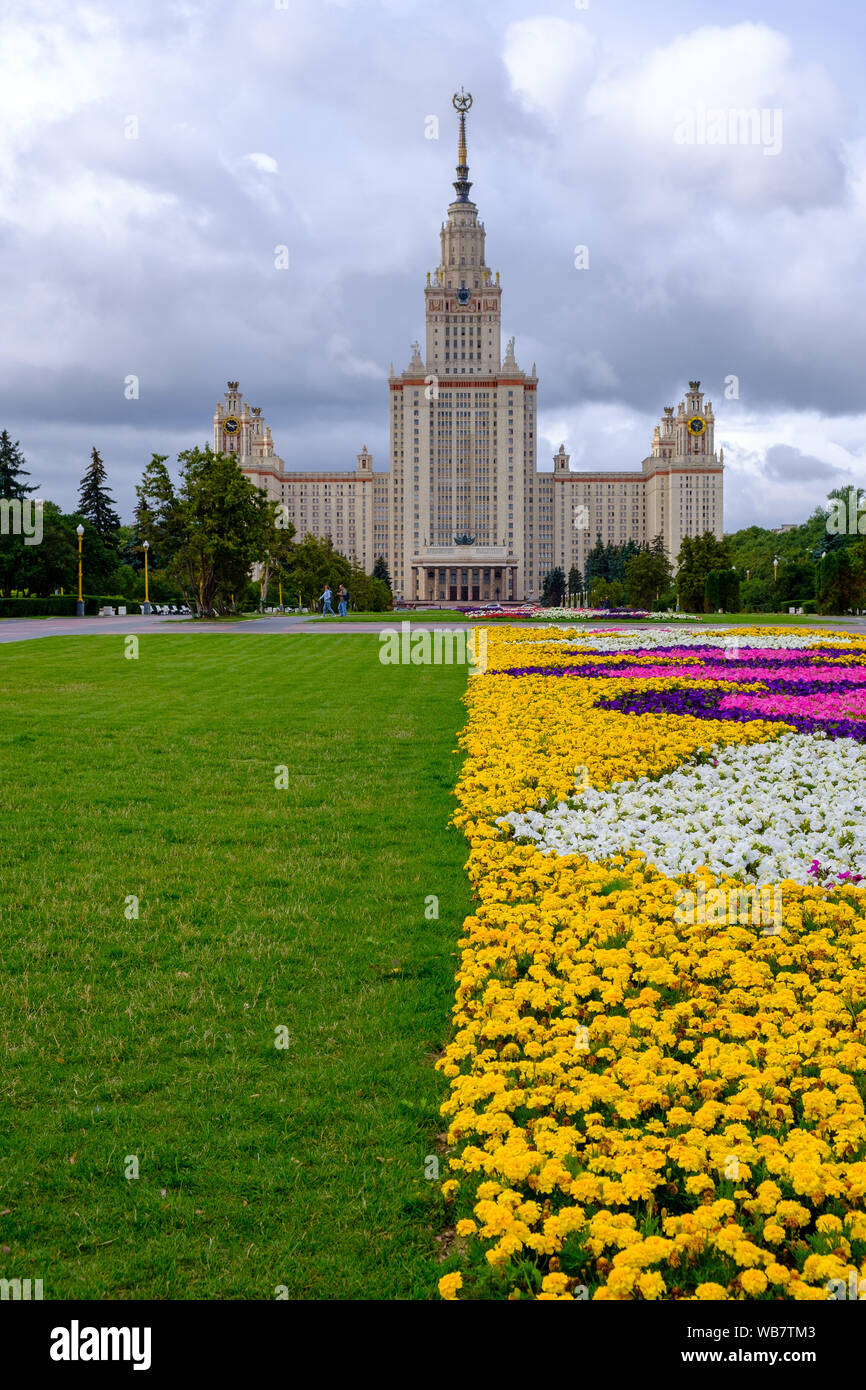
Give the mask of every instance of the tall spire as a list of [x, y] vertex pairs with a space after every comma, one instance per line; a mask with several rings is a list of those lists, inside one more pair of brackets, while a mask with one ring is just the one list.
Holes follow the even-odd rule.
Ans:
[[465, 94], [462, 87], [459, 94], [455, 94], [452, 99], [452, 103], [459, 116], [458, 160], [456, 170], [458, 177], [454, 184], [458, 202], [468, 202], [471, 185], [468, 179], [468, 159], [466, 141], [466, 113], [472, 106], [472, 94]]

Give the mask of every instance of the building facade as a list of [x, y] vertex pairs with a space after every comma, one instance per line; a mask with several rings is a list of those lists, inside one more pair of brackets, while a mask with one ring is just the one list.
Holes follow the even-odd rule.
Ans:
[[419, 601], [532, 600], [540, 596], [545, 575], [556, 566], [583, 568], [599, 536], [604, 543], [649, 542], [660, 533], [670, 558], [676, 558], [683, 536], [710, 532], [723, 536], [723, 456], [715, 454], [713, 409], [694, 380], [676, 410], [667, 406], [653, 436], [650, 453], [635, 472], [572, 470], [563, 445], [553, 457], [553, 471], [537, 469], [538, 385], [535, 364], [525, 373], [516, 362], [514, 337], [501, 350], [501, 278], [485, 262], [485, 228], [469, 195], [466, 117], [472, 97], [461, 92], [453, 99], [459, 122], [456, 192], [440, 230], [439, 264], [426, 276], [424, 352], [416, 341], [407, 369], [389, 375], [389, 467], [374, 472], [372, 455], [363, 446], [354, 470], [343, 472], [290, 471], [277, 454], [259, 407], [248, 407], [232, 381], [213, 419], [213, 449], [236, 454], [244, 473], [282, 505], [299, 535], [331, 536], [335, 548], [370, 572], [378, 555], [386, 558], [395, 594]]

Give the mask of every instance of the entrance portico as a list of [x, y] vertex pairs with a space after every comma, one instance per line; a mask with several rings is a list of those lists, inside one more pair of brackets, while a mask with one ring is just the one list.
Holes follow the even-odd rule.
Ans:
[[506, 547], [474, 545], [427, 546], [411, 560], [411, 598], [417, 601], [455, 601], [462, 602], [509, 601], [516, 597], [518, 560], [509, 555]]

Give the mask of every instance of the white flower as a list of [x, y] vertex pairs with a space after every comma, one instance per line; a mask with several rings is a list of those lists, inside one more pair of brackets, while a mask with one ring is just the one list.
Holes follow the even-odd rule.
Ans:
[[589, 787], [571, 803], [562, 802], [545, 813], [511, 813], [498, 821], [511, 826], [516, 837], [530, 840], [545, 853], [581, 853], [597, 861], [638, 849], [660, 870], [672, 877], [704, 865], [715, 873], [726, 873], [763, 886], [787, 877], [801, 884], [816, 882], [807, 870], [816, 858], [828, 874], [850, 869], [862, 873], [866, 864], [866, 746], [850, 738], [831, 740], [822, 735], [791, 733], [769, 743], [712, 748], [717, 767], [692, 760], [658, 779], [643, 777], [602, 789]]

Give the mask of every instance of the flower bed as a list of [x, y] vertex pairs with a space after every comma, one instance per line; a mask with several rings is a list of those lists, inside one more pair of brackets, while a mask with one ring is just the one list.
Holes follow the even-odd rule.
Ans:
[[528, 605], [521, 608], [498, 611], [489, 611], [483, 608], [463, 610], [466, 617], [478, 621], [527, 620], [574, 624], [601, 620], [610, 621], [676, 623], [699, 622], [698, 615], [673, 612], [657, 613], [641, 610], [617, 609], [577, 609]]
[[445, 1298], [635, 1299], [828, 1299], [835, 1281], [866, 1274], [866, 881], [866, 739], [859, 700], [866, 685], [866, 641], [754, 628], [745, 636], [648, 632], [549, 635], [501, 628], [488, 634], [488, 672], [470, 682], [457, 820], [470, 840], [469, 874], [479, 902], [461, 938], [453, 1039], [438, 1064], [451, 1083], [445, 1106], [451, 1174], [444, 1186], [457, 1240], [439, 1290]]
[[533, 611], [533, 619], [570, 623], [602, 620], [621, 621], [641, 621], [686, 623], [699, 621], [698, 615], [675, 612], [650, 612], [646, 610], [590, 608], [578, 609], [538, 606]]

